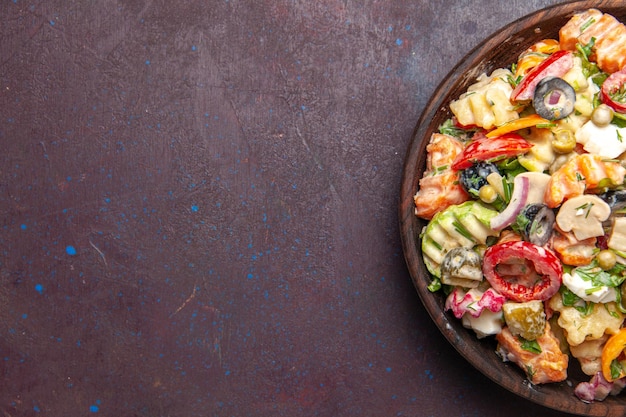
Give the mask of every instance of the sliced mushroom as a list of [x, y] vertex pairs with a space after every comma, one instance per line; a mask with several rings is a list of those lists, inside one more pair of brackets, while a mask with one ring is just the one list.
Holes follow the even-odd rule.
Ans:
[[556, 222], [559, 228], [565, 232], [573, 232], [576, 238], [580, 241], [590, 238], [604, 235], [604, 230], [602, 224], [609, 217], [611, 210], [608, 204], [596, 195], [584, 194], [569, 199], [563, 203], [556, 217]]
[[615, 250], [622, 252], [626, 252], [626, 217], [616, 217], [613, 223], [612, 230], [608, 242], [608, 247]]

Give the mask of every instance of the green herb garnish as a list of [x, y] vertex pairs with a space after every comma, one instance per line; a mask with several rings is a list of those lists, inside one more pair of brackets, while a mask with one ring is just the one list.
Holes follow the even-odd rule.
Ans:
[[539, 354], [542, 352], [541, 346], [539, 344], [536, 340], [527, 340], [520, 336], [518, 336], [518, 340], [520, 343], [520, 347], [524, 350], [528, 351], [532, 353]]

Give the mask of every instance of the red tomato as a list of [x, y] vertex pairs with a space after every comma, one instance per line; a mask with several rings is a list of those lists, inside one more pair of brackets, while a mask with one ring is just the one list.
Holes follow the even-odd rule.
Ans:
[[614, 109], [617, 113], [626, 113], [626, 67], [621, 70], [610, 75], [604, 82], [601, 89], [601, 101]]
[[476, 135], [478, 138], [472, 140], [456, 158], [451, 167], [456, 170], [461, 170], [471, 167], [474, 162], [479, 161], [485, 161], [499, 157], [509, 157], [518, 155], [524, 153], [533, 146], [521, 136], [516, 133], [509, 133], [497, 137], [489, 138], [485, 137], [484, 134]]
[[519, 302], [525, 302], [533, 300], [546, 300], [553, 296], [559, 289], [562, 282], [563, 271], [561, 262], [551, 251], [526, 241], [509, 241], [491, 246], [486, 250], [483, 261], [483, 275], [495, 290], [509, 299]]
[[573, 52], [561, 50], [554, 53], [528, 72], [523, 78], [520, 83], [516, 86], [511, 95], [511, 101], [521, 101], [533, 99], [535, 88], [542, 79], [548, 76], [563, 77], [573, 66]]

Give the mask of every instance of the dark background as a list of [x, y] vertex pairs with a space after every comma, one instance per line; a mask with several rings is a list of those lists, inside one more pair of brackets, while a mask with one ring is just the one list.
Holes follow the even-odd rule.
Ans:
[[440, 81], [469, 50], [505, 24], [556, 1], [523, 0], [493, 1], [270, 0], [0, 1], [0, 410], [3, 416], [500, 416], [564, 416], [506, 392], [470, 366], [443, 338], [420, 303], [405, 266], [398, 229], [397, 203], [404, 155], [420, 112]]

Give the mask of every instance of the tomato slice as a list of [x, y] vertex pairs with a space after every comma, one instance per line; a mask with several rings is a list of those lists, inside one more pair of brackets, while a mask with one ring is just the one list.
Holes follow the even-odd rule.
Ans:
[[563, 77], [573, 66], [573, 53], [570, 51], [559, 50], [551, 55], [542, 62], [529, 71], [515, 88], [511, 94], [511, 101], [520, 101], [529, 100], [533, 98], [535, 88], [542, 79], [548, 76]]
[[544, 248], [525, 241], [509, 241], [491, 246], [485, 252], [483, 262], [483, 273], [486, 279], [497, 292], [514, 301], [521, 302], [536, 300], [544, 301], [553, 296], [561, 287], [563, 270], [561, 262], [553, 253]]
[[460, 154], [456, 158], [451, 165], [452, 169], [459, 170], [465, 169], [471, 167], [474, 162], [481, 161], [485, 161], [500, 157], [510, 157], [525, 153], [534, 146], [517, 133], [508, 133], [503, 135], [495, 137], [486, 137], [482, 134], [476, 135], [478, 137], [468, 144]]
[[600, 96], [602, 102], [611, 107], [618, 113], [626, 113], [626, 66], [623, 69], [610, 75], [603, 83]]

